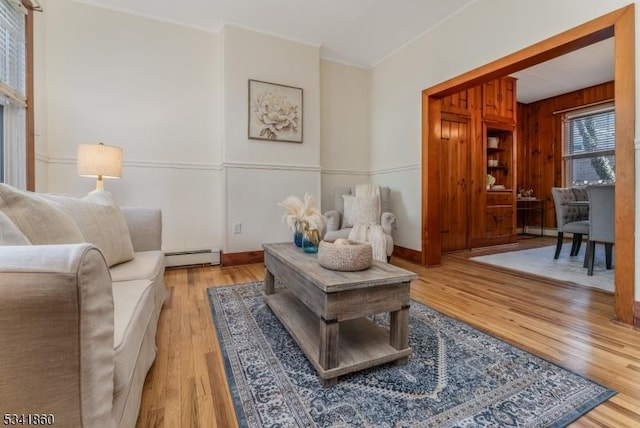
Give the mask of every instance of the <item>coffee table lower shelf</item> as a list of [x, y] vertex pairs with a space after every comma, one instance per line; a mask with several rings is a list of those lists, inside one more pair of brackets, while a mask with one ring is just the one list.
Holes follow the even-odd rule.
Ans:
[[404, 364], [411, 353], [411, 348], [399, 350], [390, 345], [389, 333], [380, 328], [367, 318], [360, 318], [340, 321], [339, 326], [338, 353], [338, 366], [330, 368], [323, 368], [319, 362], [320, 348], [320, 319], [314, 314], [298, 299], [286, 289], [279, 289], [273, 294], [264, 296], [268, 305], [297, 343], [316, 370], [323, 383], [342, 375], [397, 360], [397, 364]]

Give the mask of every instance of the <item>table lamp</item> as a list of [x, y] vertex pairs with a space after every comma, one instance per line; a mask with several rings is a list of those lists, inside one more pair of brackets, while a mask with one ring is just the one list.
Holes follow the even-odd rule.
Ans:
[[101, 143], [96, 144], [81, 144], [78, 146], [77, 161], [77, 170], [79, 176], [88, 177], [97, 177], [96, 187], [95, 191], [103, 190], [103, 178], [121, 178], [122, 172], [122, 148]]

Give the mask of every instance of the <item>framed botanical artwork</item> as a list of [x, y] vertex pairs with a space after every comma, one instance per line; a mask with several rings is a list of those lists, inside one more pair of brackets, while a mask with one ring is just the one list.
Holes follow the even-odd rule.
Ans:
[[275, 141], [303, 143], [303, 89], [299, 88], [249, 79], [248, 84], [249, 103], [248, 112], [248, 138], [253, 139]]

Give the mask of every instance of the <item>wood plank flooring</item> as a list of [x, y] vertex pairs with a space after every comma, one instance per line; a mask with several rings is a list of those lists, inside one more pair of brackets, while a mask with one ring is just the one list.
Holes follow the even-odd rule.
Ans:
[[[397, 258], [392, 259], [394, 264], [417, 273], [419, 277], [411, 286], [412, 298], [530, 352], [618, 391], [616, 396], [592, 410], [574, 423], [573, 427], [625, 427], [640, 426], [640, 331], [611, 321], [614, 316], [613, 295], [579, 286], [540, 280], [469, 261], [473, 256], [555, 244], [554, 238], [535, 238], [521, 241], [514, 245], [450, 254], [443, 257], [442, 266], [427, 269]], [[228, 268], [206, 267], [167, 270], [165, 278], [169, 296], [161, 314], [157, 339], [158, 353], [156, 360], [146, 379], [137, 427], [236, 427], [237, 423], [225, 376], [222, 358], [206, 295], [206, 287], [218, 286], [263, 280], [264, 268], [262, 263]]]

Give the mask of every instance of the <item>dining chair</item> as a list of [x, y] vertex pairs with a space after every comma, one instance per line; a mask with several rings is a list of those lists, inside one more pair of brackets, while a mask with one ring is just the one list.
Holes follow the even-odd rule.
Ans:
[[607, 269], [612, 269], [612, 248], [614, 243], [615, 221], [615, 187], [612, 185], [587, 186], [589, 198], [589, 242], [587, 248], [587, 275], [592, 276], [593, 272], [595, 253], [595, 243], [604, 243], [605, 247], [605, 260]]
[[585, 212], [578, 207], [570, 205], [569, 202], [576, 201], [576, 195], [571, 188], [566, 188], [552, 187], [552, 194], [555, 207], [558, 233], [556, 249], [553, 259], [558, 259], [561, 251], [565, 232], [573, 234], [572, 247], [570, 255], [575, 256], [578, 254], [582, 240], [582, 235], [589, 235], [589, 221], [585, 216]]

